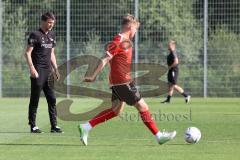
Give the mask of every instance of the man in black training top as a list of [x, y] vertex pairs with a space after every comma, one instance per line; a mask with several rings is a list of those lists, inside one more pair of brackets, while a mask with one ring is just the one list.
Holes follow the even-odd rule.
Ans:
[[180, 93], [185, 97], [185, 101], [187, 104], [190, 100], [190, 95], [186, 94], [183, 89], [179, 86], [177, 85], [178, 73], [179, 68], [178, 67], [178, 58], [177, 54], [175, 41], [171, 40], [170, 40], [168, 44], [169, 55], [167, 56], [168, 72], [168, 85], [169, 83], [168, 91], [168, 95], [166, 100], [161, 103], [170, 103], [171, 98], [173, 94], [174, 89], [178, 91]]
[[43, 133], [36, 125], [36, 117], [39, 99], [41, 91], [42, 89], [44, 93], [48, 104], [48, 110], [50, 119], [51, 127], [51, 133], [62, 133], [62, 130], [57, 126], [56, 99], [55, 94], [52, 88], [50, 88], [48, 79], [52, 71], [54, 71], [55, 77], [58, 81], [60, 77], [57, 67], [56, 59], [54, 51], [54, 48], [56, 44], [55, 37], [54, 33], [51, 31], [53, 27], [55, 22], [55, 18], [54, 14], [50, 12], [45, 12], [41, 17], [41, 27], [37, 30], [33, 32], [29, 35], [27, 48], [25, 54], [26, 59], [30, 70], [31, 88], [31, 94], [29, 106], [29, 111], [28, 116], [31, 133]]

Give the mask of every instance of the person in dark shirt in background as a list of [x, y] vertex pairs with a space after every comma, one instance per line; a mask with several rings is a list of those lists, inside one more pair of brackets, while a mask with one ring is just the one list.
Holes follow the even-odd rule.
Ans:
[[184, 96], [186, 104], [187, 103], [189, 103], [190, 99], [191, 96], [185, 93], [183, 89], [178, 85], [177, 86], [177, 82], [179, 70], [178, 64], [179, 64], [176, 48], [176, 42], [172, 40], [170, 40], [168, 44], [169, 55], [167, 56], [168, 72], [168, 86], [169, 84], [168, 91], [168, 95], [166, 100], [160, 103], [170, 103], [170, 101], [174, 91], [174, 89], [178, 92]]
[[43, 133], [36, 125], [36, 117], [37, 111], [41, 90], [43, 90], [48, 104], [48, 110], [50, 119], [51, 127], [51, 133], [63, 133], [61, 129], [57, 125], [57, 120], [56, 115], [57, 117], [56, 106], [56, 99], [55, 94], [53, 90], [48, 83], [49, 83], [48, 79], [50, 75], [52, 70], [54, 71], [56, 79], [59, 80], [60, 76], [58, 71], [57, 66], [54, 48], [56, 45], [55, 34], [51, 31], [53, 27], [55, 22], [55, 18], [54, 14], [50, 12], [45, 12], [41, 17], [41, 27], [37, 30], [33, 32], [29, 35], [27, 48], [25, 53], [25, 57], [27, 61], [30, 70], [31, 88], [31, 94], [30, 99], [28, 116], [30, 128], [30, 133]]

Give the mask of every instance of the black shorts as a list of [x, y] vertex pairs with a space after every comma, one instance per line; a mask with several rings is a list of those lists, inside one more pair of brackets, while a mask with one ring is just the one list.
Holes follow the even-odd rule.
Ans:
[[113, 86], [111, 87], [112, 91], [112, 101], [117, 100], [118, 98], [118, 100], [126, 102], [128, 105], [132, 105], [131, 106], [136, 104], [141, 98], [141, 96], [137, 88], [136, 88], [134, 83], [132, 82], [128, 84], [126, 84]]
[[172, 69], [168, 71], [168, 83], [171, 84], [176, 85], [177, 84], [178, 76], [178, 69]]

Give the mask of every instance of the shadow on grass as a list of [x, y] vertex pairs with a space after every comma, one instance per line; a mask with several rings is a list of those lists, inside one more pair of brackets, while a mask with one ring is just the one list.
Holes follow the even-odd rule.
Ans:
[[[76, 147], [74, 146], [81, 147], [85, 147], [87, 146], [83, 146], [81, 143], [77, 144], [48, 144], [50, 143], [46, 144], [32, 144], [28, 143], [30, 144], [25, 143], [27, 144], [21, 143], [0, 143], [0, 146], [57, 146], [64, 147], [62, 146], [67, 147]], [[91, 148], [91, 146], [98, 147], [96, 146], [103, 147], [107, 147], [105, 146], [114, 147], [118, 145], [113, 145], [109, 144], [111, 145], [89, 145]]]
[[31, 132], [21, 131], [6, 131], [4, 132], [0, 131], [0, 134], [24, 134], [29, 133]]
[[163, 144], [166, 145], [174, 145], [178, 146], [179, 144], [179, 146], [184, 145], [190, 145], [192, 144], [182, 143], [175, 143], [177, 144], [171, 143], [173, 144]]
[[[81, 143], [77, 144], [48, 144], [50, 143], [46, 144], [42, 144], [32, 143], [34, 144], [28, 143], [0, 143], [0, 146], [57, 146], [64, 147], [62, 146], [67, 147], [87, 147], [85, 148], [90, 147], [111, 147], [124, 146], [122, 145], [106, 144], [102, 145], [96, 144], [97, 145], [92, 144], [87, 146], [82, 145]], [[160, 145], [156, 144], [142, 145], [132, 144], [129, 146], [138, 146], [155, 147], [160, 147]], [[190, 145], [188, 144], [182, 144], [178, 143], [180, 144], [165, 144], [162, 146], [168, 145], [173, 146], [177, 145], [175, 146], [181, 145], [179, 146]]]

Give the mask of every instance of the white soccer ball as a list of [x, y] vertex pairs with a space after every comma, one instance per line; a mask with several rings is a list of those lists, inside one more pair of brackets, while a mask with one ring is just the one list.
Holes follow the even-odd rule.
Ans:
[[201, 138], [201, 133], [199, 129], [195, 127], [190, 127], [186, 129], [184, 137], [186, 142], [192, 144], [199, 142], [199, 141]]

